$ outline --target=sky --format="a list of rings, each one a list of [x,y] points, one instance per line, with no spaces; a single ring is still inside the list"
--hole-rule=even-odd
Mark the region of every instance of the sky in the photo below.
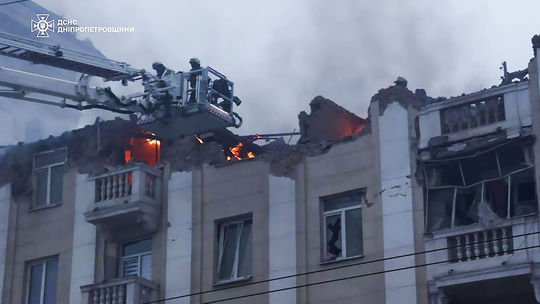
[[[540,33],[540,1],[461,0],[419,1],[386,0],[378,1],[348,0],[325,1],[321,0],[235,0],[231,1],[201,0],[196,1],[172,0],[99,0],[87,1],[53,0],[35,0],[38,4],[66,18],[76,19],[79,26],[134,26],[135,33],[88,33],[78,35],[82,39],[90,39],[96,48],[109,58],[129,63],[135,67],[151,70],[151,63],[157,59],[175,71],[189,69],[189,57],[198,57],[202,63],[220,71],[235,83],[235,93],[244,102],[236,110],[244,119],[244,126],[234,132],[241,134],[288,132],[298,129],[298,112],[309,111],[309,102],[319,94],[333,100],[358,116],[366,117],[370,99],[379,89],[387,87],[399,76],[407,78],[409,89],[424,88],[430,96],[455,96],[500,84],[501,61],[506,60],[510,71],[526,68],[532,56],[531,37]],[[78,124],[82,126],[94,121],[96,112],[84,113]],[[130,85],[129,90],[138,91],[141,87]],[[113,114],[99,113],[111,119]]]

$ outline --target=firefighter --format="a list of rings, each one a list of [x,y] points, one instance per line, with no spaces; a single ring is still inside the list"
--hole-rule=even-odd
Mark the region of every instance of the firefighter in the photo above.
[[[175,72],[165,67],[161,62],[157,61],[155,61],[154,63],[153,61],[152,67],[156,72],[157,77],[161,79],[164,75],[171,74],[172,74]]]
[[[188,80],[190,85],[190,93],[189,102],[195,102],[196,100],[196,87],[197,77],[201,75],[201,70],[200,72],[201,66],[200,61],[198,58],[194,57],[192,58],[191,58],[189,62],[191,66],[191,68],[190,72],[194,72],[189,76]]]

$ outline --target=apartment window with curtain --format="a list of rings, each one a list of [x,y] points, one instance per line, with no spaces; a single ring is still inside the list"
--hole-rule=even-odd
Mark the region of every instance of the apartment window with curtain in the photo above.
[[[237,220],[225,221],[218,223],[218,239],[217,266],[217,283],[221,283],[251,278],[252,272],[252,217]]]
[[[358,257],[363,255],[362,209],[363,196],[363,192],[359,191],[345,193],[322,198],[322,223],[323,227],[322,231],[323,255],[322,262],[326,262],[354,257]]]
[[[122,277],[136,276],[151,280],[152,258],[152,238],[140,240],[123,244],[122,247],[122,254],[120,264]]]
[[[58,276],[58,257],[50,257],[52,258],[42,259],[37,261],[29,262],[27,265],[27,304],[56,304],[57,274]]]
[[[51,151],[42,152],[34,155],[33,167],[34,189],[34,200],[32,208],[38,208],[47,206],[60,204],[62,200],[64,168],[67,157],[67,148],[63,148]]]

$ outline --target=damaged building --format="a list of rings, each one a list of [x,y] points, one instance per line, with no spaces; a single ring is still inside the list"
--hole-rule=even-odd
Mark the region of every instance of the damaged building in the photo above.
[[[143,303],[453,303],[540,303],[540,261],[537,192],[540,172],[535,164],[540,148],[536,138],[540,132],[539,36],[533,37],[534,55],[525,74],[506,73],[502,84],[481,91],[447,99],[428,97],[424,90],[409,91],[405,78],[399,78],[394,85],[381,90],[372,97],[367,118],[361,118],[320,95],[310,102],[310,113],[299,113],[300,140],[295,144],[280,136],[239,136],[227,130],[163,139],[127,120],[98,121],[93,125],[31,143],[21,143],[5,149],[0,164],[0,298],[2,303],[138,304]]]

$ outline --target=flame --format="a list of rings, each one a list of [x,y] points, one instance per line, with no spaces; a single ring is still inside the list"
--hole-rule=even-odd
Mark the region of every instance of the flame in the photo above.
[[[204,144],[204,142],[200,137],[199,138],[197,134],[194,134],[195,137],[200,144]]]
[[[151,145],[156,145],[160,146],[160,140],[155,140],[157,139],[152,140],[150,139],[146,139],[147,143],[149,143]]]
[[[236,159],[241,160],[242,158],[240,156],[240,151],[243,146],[243,143],[241,142],[239,142],[235,147],[229,148],[230,151]]]
[[[236,146],[229,148],[230,153],[231,151],[232,156],[227,154],[226,158],[227,162],[231,161],[233,158],[238,160],[255,158],[255,154],[251,151],[249,151],[246,153],[242,151],[245,147],[243,143],[239,142]]]

